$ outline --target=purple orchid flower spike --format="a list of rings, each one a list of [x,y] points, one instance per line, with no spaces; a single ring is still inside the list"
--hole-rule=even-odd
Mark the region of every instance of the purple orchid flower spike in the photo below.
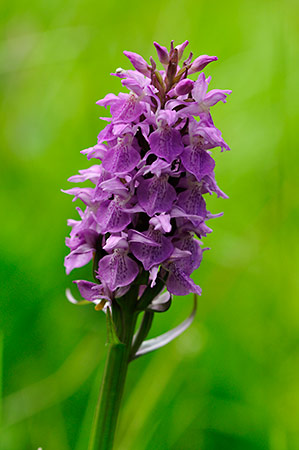
[[[169,50],[154,41],[161,69],[151,57],[149,63],[139,54],[128,51],[123,52],[135,69],[117,69],[113,75],[120,78],[122,86],[128,89],[129,93],[108,94],[96,104],[110,108],[110,117],[103,118],[106,125],[99,133],[94,146],[82,151],[94,164],[69,178],[69,182],[89,184],[62,191],[74,196],[74,201],[80,200],[85,208],[77,208],[80,220],[69,220],[68,224],[72,229],[65,243],[71,251],[65,259],[66,273],[93,262],[92,273],[94,281],[80,280],[75,281],[84,303],[93,303],[96,309],[106,312],[108,336],[110,346],[108,363],[102,391],[104,395],[100,412],[95,419],[96,426],[89,448],[112,448],[112,443],[116,421],[107,423],[112,416],[106,413],[114,401],[119,406],[124,376],[129,361],[166,344],[176,337],[190,325],[195,314],[196,305],[189,317],[177,327],[154,339],[146,340],[154,314],[167,311],[175,297],[193,293],[195,305],[197,295],[201,295],[201,289],[192,278],[193,272],[199,268],[205,249],[200,239],[212,231],[206,222],[222,214],[211,214],[207,209],[207,197],[213,193],[218,197],[227,198],[215,181],[214,149],[230,150],[212,119],[211,108],[219,102],[225,103],[231,91],[218,89],[208,91],[210,80],[202,71],[212,62],[217,60],[216,56],[201,55],[194,59],[192,52],[184,61],[183,54],[189,41],[175,46],[172,40]],[[143,315],[140,327],[134,335],[138,313]],[[200,72],[196,81],[191,80],[188,76]],[[73,303],[78,303],[68,290],[68,298]],[[110,440],[101,447],[102,439]],[[110,392],[111,385],[117,388]]]
[[[141,273],[150,271],[149,286],[154,287],[158,279],[163,281],[162,285],[172,293],[183,295],[188,292],[200,293],[199,288],[194,288],[190,275],[199,265],[202,255],[202,248],[193,235],[204,236],[211,231],[206,222],[211,216],[206,207],[206,194],[214,193],[219,197],[228,198],[216,184],[214,172],[215,164],[211,150],[217,147],[229,149],[211,118],[210,108],[220,101],[225,102],[231,91],[215,89],[208,92],[209,80],[202,71],[210,63],[217,60],[216,56],[200,55],[192,61],[192,52],[180,68],[178,65],[188,44],[186,41],[176,46],[171,41],[170,50],[154,41],[159,61],[163,66],[163,70],[158,69],[154,60],[149,65],[141,55],[128,51],[123,52],[136,70],[118,69],[115,74],[130,93],[108,94],[96,104],[106,107],[110,106],[111,118],[104,118],[109,122],[99,134],[97,144],[84,152],[89,159],[95,159],[95,164],[70,178],[71,182],[91,182],[95,187],[74,188],[64,191],[83,202],[86,210],[80,212],[80,221],[68,221],[73,229],[67,243],[71,251],[65,259],[67,273],[94,260],[96,264],[94,274],[105,287],[112,301],[118,289],[129,290]],[[190,80],[187,75],[201,71],[196,81]],[[82,281],[78,286],[82,294]],[[118,244],[113,249],[111,242]],[[93,286],[92,295],[97,290]]]

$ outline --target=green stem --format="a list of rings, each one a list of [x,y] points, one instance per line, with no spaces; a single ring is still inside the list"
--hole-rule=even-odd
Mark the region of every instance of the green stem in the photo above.
[[[106,365],[99,398],[96,409],[93,423],[88,450],[110,450],[112,449],[119,410],[124,389],[130,354],[132,341],[137,318],[137,313],[131,311],[125,318],[126,324],[126,329],[121,343],[110,344],[107,357]]]
[[[107,310],[107,318],[109,346],[106,364],[101,388],[92,426],[88,450],[112,450],[117,421],[129,363],[132,358],[132,342],[138,314],[145,309],[152,300],[161,290],[164,283],[159,280],[154,288],[147,288],[139,301],[138,299],[139,285],[141,280],[135,282],[129,291],[121,298],[115,299],[112,304],[112,316]],[[133,350],[138,348],[147,335],[151,325],[153,317],[153,312],[145,311],[142,323],[133,346]]]

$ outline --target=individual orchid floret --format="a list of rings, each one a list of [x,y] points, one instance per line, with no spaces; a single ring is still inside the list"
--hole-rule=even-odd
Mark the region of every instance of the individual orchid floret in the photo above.
[[[72,250],[70,254],[65,257],[65,261],[64,262],[66,269],[66,273],[69,274],[73,269],[82,267],[91,261],[94,251],[88,244],[81,244],[83,245],[79,245],[76,249]]]
[[[125,174],[131,171],[136,167],[140,160],[140,153],[136,150],[132,144],[133,142],[133,135],[127,134],[117,139],[117,144],[109,149],[104,155],[102,160],[104,169],[111,173],[118,174]]]
[[[202,221],[205,220],[207,214],[206,205],[205,201],[202,195],[202,188],[201,183],[195,182],[191,184],[190,188],[182,192],[178,196],[177,205],[183,209],[186,213],[193,216],[197,216],[202,218]],[[190,219],[193,224],[193,219]]]
[[[99,234],[99,229],[88,207],[84,214],[79,207],[77,208],[81,217],[80,221],[69,220],[67,224],[73,228],[70,234],[70,238],[66,238],[66,244],[70,249],[70,253],[65,257],[64,264],[66,269],[66,273],[69,274],[73,269],[81,267],[90,262],[93,257]]]
[[[106,284],[112,292],[118,288],[130,285],[138,275],[139,271],[138,264],[127,255],[128,251],[128,243],[124,237],[118,239],[116,238],[110,237],[107,242],[106,246],[102,247],[106,250],[112,251],[112,253],[103,257],[99,262],[98,267],[98,277],[101,282]]]
[[[180,230],[177,235],[177,239],[174,239],[174,243],[178,249],[189,252],[189,256],[176,260],[176,265],[180,267],[186,274],[190,275],[200,266],[203,256],[203,252],[208,248],[201,248],[202,242],[194,238],[194,233],[189,231],[184,230]]]
[[[110,293],[106,286],[102,284],[94,283],[88,281],[82,280],[77,280],[73,282],[76,283],[80,293],[82,297],[86,300],[96,304],[97,305],[102,302],[102,306],[104,306],[104,303],[112,301],[111,300],[109,293],[110,295]]]
[[[176,108],[178,111],[178,117],[193,119],[193,116],[199,116],[202,121],[207,122],[213,125],[213,123],[210,112],[210,108],[220,101],[225,103],[228,95],[231,94],[231,90],[222,90],[218,89],[207,92],[208,87],[212,77],[205,78],[204,73],[201,73],[196,81],[194,82],[192,90],[189,95],[188,99],[171,99],[165,103],[168,110]]]
[[[129,230],[129,237],[130,247],[133,254],[138,260],[142,262],[145,270],[151,269],[152,267],[161,263],[169,258],[173,251],[173,246],[169,238],[163,235],[163,233],[158,230],[154,230],[154,228],[150,226],[149,230],[143,233],[133,230]]]
[[[106,106],[110,105],[110,111],[112,116],[112,120],[114,124],[119,123],[130,123],[137,119],[141,115],[146,112],[147,108],[145,103],[134,93],[128,94],[120,93],[118,97],[114,95],[113,96],[109,94],[103,99],[97,102],[98,105],[108,107]]]
[[[101,229],[102,234],[109,232],[114,232],[112,233],[123,231],[130,224],[132,219],[132,215],[125,210],[126,206],[126,203],[121,197],[116,195],[113,199],[102,202],[99,206],[96,213],[96,220]]]
[[[137,96],[141,98],[150,92],[151,80],[150,78],[146,77],[141,73],[136,71],[130,70],[126,70],[120,69],[115,75],[123,79],[121,82],[123,86],[134,92]],[[149,99],[144,99],[147,101]]]
[[[189,124],[189,142],[192,144],[200,143],[201,147],[206,150],[214,148],[219,147],[223,150],[230,150],[229,146],[226,144],[221,135],[221,132],[214,125],[206,124],[203,119],[199,122],[190,119]]]
[[[169,212],[177,196],[176,192],[173,186],[168,183],[168,175],[165,174],[158,177],[157,176],[147,179],[141,179],[140,183],[137,189],[137,195],[138,201],[140,205],[146,212],[150,217],[157,213]]]
[[[231,90],[221,90],[219,89],[213,90],[207,93],[208,86],[211,78],[209,76],[206,80],[204,73],[201,73],[195,83],[192,91],[192,95],[195,100],[199,106],[201,106],[203,110],[215,105],[217,102],[221,101],[225,103],[227,95],[231,94]]]
[[[184,250],[180,250],[179,248],[175,248],[169,260],[164,263],[164,266],[169,273],[167,280],[167,287],[168,291],[174,295],[186,295],[190,293],[201,295],[201,288],[195,284],[193,280],[190,277],[190,273],[186,272],[186,268],[188,265],[188,261],[185,265],[182,259],[186,258],[190,258],[192,252]]]
[[[75,175],[68,178],[68,181],[73,182],[83,182],[89,180],[93,182],[94,183],[96,183],[102,173],[102,167],[99,165],[94,165],[87,169],[79,170],[80,175]]]
[[[91,188],[70,188],[72,189],[65,190],[61,190],[61,191],[70,195],[74,195],[74,197],[73,201],[75,201],[79,198],[85,205],[92,206],[93,202],[93,189]]]
[[[116,249],[119,249],[128,250],[128,248],[127,233],[121,232],[120,235],[110,235],[107,240],[105,244],[104,246],[103,244],[103,250],[104,250],[109,253]]]
[[[173,127],[177,119],[176,111],[171,110],[161,110],[157,115],[156,119],[158,128],[149,137],[149,141],[152,154],[153,153],[157,156],[163,158],[170,163],[178,156],[183,152],[184,148],[182,141],[182,137],[180,131]]]
[[[145,176],[149,174],[155,175],[160,178],[161,174],[167,173],[170,174],[172,170],[171,171],[171,166],[168,162],[161,158],[157,158],[156,160],[149,165],[143,165],[142,166],[138,171],[136,175],[136,177],[142,175],[146,178],[149,178]],[[151,153],[151,151],[149,151],[145,156],[142,162],[142,164],[148,159],[150,159],[149,157]]]
[[[202,148],[202,140],[199,138],[193,140],[190,146],[186,147],[181,159],[185,169],[195,176],[199,182],[206,175],[210,174],[214,170],[215,164],[214,159],[210,156],[206,150]]]

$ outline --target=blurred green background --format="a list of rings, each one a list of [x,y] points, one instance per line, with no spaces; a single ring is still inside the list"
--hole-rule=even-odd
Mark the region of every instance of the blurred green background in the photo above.
[[[5,0],[0,7],[1,36],[0,47],[1,106],[0,119],[1,280],[0,390],[2,426],[0,450],[85,450],[106,354],[105,316],[91,307],[76,307],[68,303],[64,294],[72,279],[91,279],[89,266],[66,278],[62,259],[68,253],[63,241],[69,230],[65,220],[76,217],[75,204],[59,190],[70,186],[65,179],[90,165],[79,151],[95,144],[97,134],[105,124],[97,119],[106,112],[94,104],[107,93],[120,91],[120,81],[108,75],[119,66],[129,68],[130,64],[122,54],[123,50],[135,51],[147,58],[154,55],[153,40],[168,46],[172,38],[177,45],[187,39],[194,54],[218,55],[219,61],[208,66],[204,73],[212,76],[211,88],[233,89],[227,104],[214,106],[213,117],[233,151],[224,153],[215,150],[217,181],[231,199],[208,198],[211,212],[225,211],[224,217],[212,221],[214,233],[203,241],[210,249],[195,277],[203,289],[195,322],[187,332],[168,346],[133,363],[130,367],[116,442],[115,450],[198,450],[299,450],[299,352],[298,255],[298,144],[298,44],[299,16],[295,1],[257,1],[205,2],[201,0],[136,2],[97,2],[92,0],[11,2]],[[192,307],[192,298],[176,298],[170,311],[157,317],[152,330],[153,336],[175,326],[187,316]]]

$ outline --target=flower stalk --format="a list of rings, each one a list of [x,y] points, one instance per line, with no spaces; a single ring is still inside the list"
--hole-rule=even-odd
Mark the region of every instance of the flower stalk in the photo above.
[[[114,311],[114,315],[121,316],[120,326],[117,330],[113,321],[110,312],[107,313],[107,326],[109,346],[107,356],[106,364],[99,397],[94,416],[88,450],[108,450],[112,449],[117,422],[130,358],[133,337],[137,319],[138,313],[135,306],[137,301],[136,294],[136,290],[133,290],[130,302],[127,297],[120,300],[119,304]],[[122,338],[121,342],[119,337]]]
[[[107,360],[99,398],[94,417],[88,450],[105,450],[112,449],[119,410],[124,387],[128,364],[128,347],[123,344],[110,344],[108,351]]]

